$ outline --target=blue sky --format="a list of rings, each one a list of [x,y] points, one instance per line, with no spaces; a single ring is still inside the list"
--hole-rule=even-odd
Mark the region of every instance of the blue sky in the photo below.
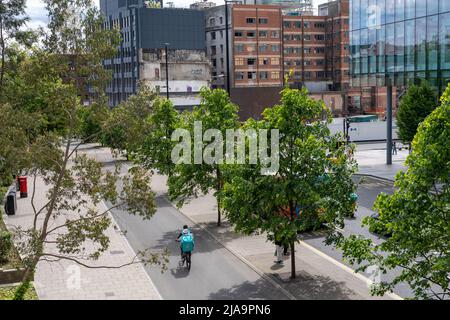
[[[29,27],[34,27],[45,24],[47,18],[47,14],[43,2],[40,0],[27,0],[27,12],[31,19],[30,24],[29,22]],[[167,2],[171,1],[174,2],[176,7],[188,7],[191,3],[196,2],[193,0],[166,0]],[[327,2],[329,0],[313,0],[314,7],[316,7],[320,4]],[[224,2],[221,0],[215,0],[217,1],[211,0],[217,4],[221,4]]]

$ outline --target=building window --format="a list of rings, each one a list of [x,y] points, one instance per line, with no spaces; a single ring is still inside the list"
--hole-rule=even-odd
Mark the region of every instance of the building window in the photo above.
[[[242,44],[236,44],[235,47],[235,49],[237,53],[241,53],[244,52],[244,45]]]
[[[222,45],[220,45],[220,50],[222,54],[224,51],[224,46]]]
[[[279,65],[279,58],[275,57],[274,57],[272,58],[271,59],[271,64],[274,65]]]
[[[255,32],[254,31],[250,31],[248,32],[247,33],[247,38],[254,38],[255,36]]]
[[[304,22],[304,26],[305,30],[306,28],[310,28],[310,22]]]
[[[268,23],[268,19],[266,18],[259,18],[259,24],[267,24]]]
[[[325,28],[325,24],[323,23],[315,23],[314,26],[316,28],[321,28],[321,29]]]
[[[215,24],[215,18],[210,18],[209,20],[209,24],[210,26],[214,26]]]
[[[243,32],[241,31],[235,31],[235,35],[234,33],[235,37],[243,37]]]
[[[217,67],[217,63],[216,59],[212,59],[212,63],[213,67]]]
[[[268,49],[268,45],[264,44],[262,45],[260,45],[259,48],[259,52],[264,53],[265,51],[266,53]]]
[[[242,72],[236,72],[235,75],[236,80],[244,80],[244,73]]]
[[[255,18],[246,18],[247,25],[248,24],[255,24],[256,20]]]
[[[247,72],[247,78],[251,80],[256,80],[257,77],[256,72]]]
[[[274,45],[270,46],[272,47],[272,52],[278,52],[279,50],[279,45]]]
[[[267,36],[267,31],[259,31],[259,37],[262,38],[266,38]]]
[[[304,54],[310,54],[311,52],[311,48],[304,48],[303,51]]]
[[[211,55],[216,55],[217,54],[216,50],[216,46],[211,46]]]
[[[298,21],[294,22],[295,29],[296,28],[301,29],[302,23],[299,21]]]
[[[269,58],[259,58],[259,64],[262,65],[269,65]]]
[[[315,40],[320,41],[324,41],[325,39],[324,35],[315,35]]]
[[[304,41],[310,41],[311,40],[311,36],[309,35],[304,35]]]
[[[283,21],[283,27],[286,28],[290,28],[291,26],[291,22],[289,21]]]
[[[251,66],[256,65],[256,58],[248,58],[247,61],[247,65]]]
[[[310,66],[311,65],[311,61],[309,60],[304,60],[304,66]]]
[[[268,73],[267,71],[264,71],[260,72],[260,79],[264,79],[262,80],[268,79]]]
[[[240,66],[244,65],[244,59],[239,57],[235,58],[235,64],[236,66]]]
[[[223,23],[223,17],[219,17],[219,21],[222,26]]]
[[[210,34],[211,36],[211,40],[215,40],[216,38],[216,33],[215,32],[211,32]]]
[[[275,71],[274,71],[272,72],[271,73],[271,79],[279,79],[280,77],[279,72]]]
[[[324,53],[325,52],[325,48],[323,47],[316,47],[315,50],[316,55],[318,53]]]
[[[248,44],[250,45],[247,45],[247,52],[255,52],[256,50],[256,45],[252,44]]]
[[[277,31],[271,31],[271,38],[279,38],[279,32]]]
[[[223,31],[221,29],[220,34],[221,39],[223,39]]]

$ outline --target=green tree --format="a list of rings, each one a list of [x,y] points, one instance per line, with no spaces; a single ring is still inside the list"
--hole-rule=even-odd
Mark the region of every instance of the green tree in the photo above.
[[[411,85],[408,89],[405,95],[400,102],[397,114],[398,137],[405,143],[410,144],[416,134],[419,125],[438,105],[436,96],[434,90],[423,80],[420,85]]]
[[[381,282],[372,288],[372,294],[380,295],[393,290],[397,284],[404,282],[409,283],[416,299],[447,299],[450,295],[450,194],[449,184],[450,180],[450,85],[441,99],[441,104],[419,126],[418,131],[413,141],[413,151],[406,160],[407,170],[396,175],[395,190],[392,195],[380,194],[373,207],[381,214],[379,220],[392,235],[379,245],[361,236],[353,235],[341,243],[345,257],[351,262],[359,265],[358,270],[364,270],[371,266],[377,266],[382,273],[395,268],[400,268],[401,272],[392,279]],[[369,226],[377,222],[367,218],[364,223]]]
[[[224,153],[224,148],[220,147],[215,150],[222,149],[222,152],[209,152],[204,148],[211,144],[220,143],[217,137],[202,140],[209,128],[219,130],[223,137],[226,137],[226,129],[234,129],[238,128],[238,107],[232,103],[226,91],[219,89],[214,90],[205,88],[201,90],[201,101],[200,106],[194,108],[192,112],[183,115],[180,125],[180,128],[187,130],[190,133],[191,141],[196,141],[194,149],[200,150],[202,156],[202,160],[205,155],[211,155],[214,159],[211,164],[201,160],[200,163],[195,164],[195,151],[191,152],[190,163],[180,163],[175,165],[172,175],[169,179],[169,195],[172,201],[176,201],[178,206],[182,206],[191,198],[213,191],[217,200],[218,216],[217,223],[219,227],[221,223],[221,208],[220,193],[223,187],[224,179],[221,167],[223,166],[222,157]],[[200,135],[197,140],[195,136],[194,128],[196,122],[201,124]]]
[[[138,150],[135,158],[148,169],[156,169],[159,173],[171,176],[175,164],[172,162],[171,153],[175,144],[171,139],[173,133],[179,124],[179,114],[175,109],[171,101],[166,99],[157,99],[154,103],[152,112],[148,118],[147,118],[148,132],[145,136],[143,145]]]
[[[105,233],[111,224],[110,211],[115,208],[122,208],[145,219],[151,218],[156,210],[155,197],[150,187],[149,177],[145,170],[135,166],[122,178],[118,165],[114,170],[103,170],[101,163],[77,152],[84,141],[75,143],[84,119],[80,117],[81,101],[76,79],[81,74],[92,80],[91,84],[99,99],[104,97],[104,81],[108,81],[108,73],[103,70],[102,59],[110,59],[116,54],[118,33],[100,28],[104,21],[99,11],[87,0],[52,1],[46,0],[50,16],[50,34],[45,39],[45,46],[34,49],[18,68],[18,74],[14,80],[23,91],[17,89],[16,102],[12,98],[9,103],[0,105],[0,114],[7,113],[16,124],[6,120],[5,130],[7,134],[0,133],[0,154],[10,171],[20,169],[30,177],[33,185],[31,199],[33,220],[31,227],[12,230],[15,242],[25,265],[25,271],[22,282],[16,293],[16,299],[22,299],[24,290],[32,279],[37,263],[42,260],[69,260],[90,268],[88,260],[96,260],[109,248],[109,240]],[[165,254],[155,254],[148,250],[139,251],[134,260],[119,266],[100,266],[111,268],[117,268],[140,261],[152,264],[166,264]],[[45,205],[40,208],[35,205],[36,180],[41,178],[49,188]],[[68,73],[68,62],[74,54],[82,61],[76,73]],[[112,204],[111,209],[100,209],[99,203],[104,200]],[[14,152],[24,160],[18,164],[10,160]],[[76,23],[65,19],[75,12],[78,16]],[[57,250],[49,250],[48,243],[55,243]],[[91,250],[86,249],[86,242],[92,243]],[[8,152],[3,157],[3,146]],[[14,133],[19,133],[17,143]],[[7,90],[15,90],[13,85]],[[134,119],[143,116],[139,114]]]
[[[339,236],[334,230],[334,226],[343,226],[345,216],[352,215],[354,208],[350,195],[355,189],[351,176],[355,168],[354,161],[347,156],[350,150],[345,145],[341,136],[331,136],[326,121],[322,121],[322,114],[330,115],[323,102],[317,102],[309,97],[306,89],[300,90],[285,88],[282,92],[281,104],[267,109],[263,113],[263,120],[257,122],[251,119],[246,124],[245,128],[272,130],[279,130],[279,150],[271,150],[279,153],[279,171],[273,175],[261,175],[262,159],[255,165],[235,165],[225,186],[223,194],[223,204],[226,215],[237,231],[249,234],[256,232],[266,232],[270,241],[279,241],[291,247],[291,277],[295,279],[295,244],[298,240],[298,234],[320,228],[325,224],[329,227],[327,241]]]
[[[151,127],[147,120],[150,116],[153,110],[153,106],[158,99],[157,93],[153,91],[147,86],[141,86],[137,94],[133,95],[127,100],[121,103],[118,107],[114,108],[108,117],[104,122],[102,126],[102,136],[101,140],[103,144],[119,152],[125,151],[127,158],[131,154],[138,152],[145,143],[144,142],[147,137],[151,132]]]
[[[25,10],[26,4],[26,0],[0,0],[0,50],[1,54],[0,75],[0,98],[2,97],[6,63],[9,45],[16,40],[20,40],[20,39],[24,33],[21,29],[29,19],[26,14]]]

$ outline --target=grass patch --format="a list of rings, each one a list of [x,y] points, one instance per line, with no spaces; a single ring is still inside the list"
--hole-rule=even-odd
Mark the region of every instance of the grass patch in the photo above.
[[[0,300],[13,300],[15,291],[16,291],[17,287],[0,287]],[[38,300],[38,297],[35,290],[32,284],[25,294],[24,299],[25,300]]]

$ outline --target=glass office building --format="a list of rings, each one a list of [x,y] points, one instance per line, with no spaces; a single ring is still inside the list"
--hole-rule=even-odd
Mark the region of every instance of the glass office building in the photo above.
[[[450,80],[450,0],[350,0],[351,85],[355,87],[365,87],[393,85],[399,87],[405,86],[416,79],[425,79],[441,93]]]

